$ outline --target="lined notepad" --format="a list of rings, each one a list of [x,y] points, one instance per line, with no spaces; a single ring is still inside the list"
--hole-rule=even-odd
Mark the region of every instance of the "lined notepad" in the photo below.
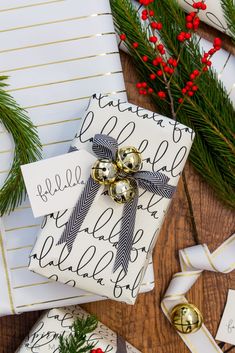
[[[33,122],[38,128],[39,135],[43,145],[43,157],[49,157],[67,152],[71,141],[79,127],[79,120],[90,96],[94,93],[98,92],[115,95],[119,98],[126,99],[125,89],[121,67],[110,8],[108,0],[88,0],[84,2],[73,0],[2,0],[0,4],[0,75],[9,75],[9,92],[28,113]],[[4,217],[1,223],[0,252],[0,279],[1,287],[0,316],[9,313],[26,311],[85,302],[99,299],[99,297],[59,284],[50,282],[46,279],[28,271],[27,267],[29,254],[34,242],[41,220],[34,217],[27,201],[9,216]],[[0,188],[7,175],[12,161],[14,145],[11,138],[1,126],[0,135]],[[146,285],[142,288],[146,290],[153,288],[153,276],[151,266],[147,274]]]

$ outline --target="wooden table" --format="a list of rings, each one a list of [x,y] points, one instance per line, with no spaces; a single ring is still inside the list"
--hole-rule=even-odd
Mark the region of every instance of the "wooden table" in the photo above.
[[[112,301],[99,302],[82,305],[86,310],[97,315],[100,320],[114,330],[118,332],[130,342],[144,353],[186,353],[188,350],[164,316],[160,308],[160,300],[164,293],[173,274],[179,270],[178,250],[196,244],[196,240],[192,228],[192,216],[194,218],[198,233],[200,243],[207,243],[211,251],[217,248],[235,229],[234,213],[218,201],[214,193],[188,162],[185,169],[186,185],[181,180],[160,234],[154,254],[155,282],[156,280],[155,290],[149,293],[140,295],[135,306],[130,306]],[[227,275],[221,275],[213,273],[204,273],[189,294],[188,299],[199,307],[204,314],[206,326],[215,335],[224,306],[228,289],[235,288],[235,272]],[[0,318],[0,353],[13,353],[26,335],[34,323],[41,314],[40,312],[32,312],[13,317]],[[129,101],[154,110],[147,98],[137,95],[135,87],[137,80],[131,60],[127,55],[122,54],[122,60]],[[187,188],[192,202],[192,213],[189,212],[189,206],[186,194]]]

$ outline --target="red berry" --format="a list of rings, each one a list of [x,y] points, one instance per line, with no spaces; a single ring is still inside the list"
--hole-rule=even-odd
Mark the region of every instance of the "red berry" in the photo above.
[[[153,22],[152,21],[151,26],[153,29],[157,29],[157,22]]]
[[[183,42],[185,38],[182,34],[179,34],[177,37],[177,39],[181,42]]]
[[[202,63],[207,63],[207,58],[205,57],[204,56],[201,60]]]
[[[190,12],[189,15],[194,18],[196,16],[196,12]]]
[[[188,96],[192,97],[194,94],[194,92],[192,91],[188,91]]]
[[[193,8],[197,9],[198,7],[197,3],[194,3],[193,6]]]
[[[152,73],[151,75],[150,73],[150,79],[153,80],[156,78],[156,75]]]
[[[183,102],[183,98],[179,98],[178,101],[180,104]]]
[[[184,88],[181,90],[184,95],[187,91],[186,88]]]
[[[196,85],[195,84],[192,88],[192,91],[197,91],[198,90],[198,86]]]
[[[207,6],[205,3],[202,3],[201,5],[201,9],[204,10],[206,10]]]
[[[163,74],[162,70],[158,70],[157,73],[158,76],[162,76]]]
[[[163,59],[160,57],[156,57],[156,59],[159,64],[163,62]]]
[[[164,67],[164,72],[168,73],[170,68],[167,66]]]
[[[212,64],[212,62],[211,61],[207,61],[207,66],[211,66]]]
[[[193,24],[190,22],[189,21],[186,25],[186,26],[188,29],[192,29],[193,28]]]
[[[143,21],[147,20],[147,16],[146,15],[143,15],[141,16],[142,20],[145,20]]]
[[[191,34],[188,32],[186,33],[185,34],[185,39],[190,39],[191,38]]]
[[[215,39],[214,37],[214,43],[213,41],[214,45],[215,46],[221,46],[222,44],[222,40],[220,38],[216,37]]]
[[[142,87],[146,88],[147,87],[147,83],[146,82],[142,82]]]
[[[187,23],[188,22],[192,22],[193,18],[191,15],[187,15],[186,18]]]
[[[136,48],[140,45],[136,42],[135,42],[132,44],[133,48]]]
[[[169,66],[168,72],[169,74],[173,74],[174,73],[174,69],[170,67]]]
[[[197,76],[199,75],[199,72],[196,68],[193,72],[194,75]]]
[[[149,88],[148,91],[148,93],[152,94],[153,93],[153,89],[151,88]]]
[[[177,67],[178,63],[179,62],[175,59],[173,59],[172,65],[175,67]]]
[[[190,79],[193,80],[195,79],[195,75],[194,74],[190,74]]]
[[[153,65],[156,66],[158,65],[158,63],[157,59],[154,59],[152,62]]]
[[[164,99],[166,97],[166,93],[164,91],[160,91],[156,94],[158,94],[159,98]]]
[[[142,85],[139,81],[136,85],[136,86],[138,89],[142,87]]]
[[[149,13],[150,16],[154,16],[154,11],[152,10],[150,10]]]
[[[188,81],[187,84],[189,87],[193,86],[193,82],[192,81]]]
[[[123,41],[127,40],[126,39],[126,35],[124,34],[120,34],[120,39]]]
[[[203,71],[208,71],[208,67],[206,65],[204,68],[203,66]]]
[[[159,44],[158,46],[157,44],[157,49],[161,52],[164,48],[165,47],[161,44]]]
[[[103,350],[99,348],[96,350],[96,353],[103,353]]]
[[[157,23],[157,27],[156,28],[157,30],[161,30],[163,26],[162,27],[162,23]]]
[[[222,48],[220,46],[216,46],[214,47],[216,51],[220,50]]]
[[[144,55],[142,58],[143,61],[146,62],[148,61],[148,56]]]
[[[158,39],[157,38],[156,36],[152,36],[149,38],[150,42],[155,43],[156,43]]]

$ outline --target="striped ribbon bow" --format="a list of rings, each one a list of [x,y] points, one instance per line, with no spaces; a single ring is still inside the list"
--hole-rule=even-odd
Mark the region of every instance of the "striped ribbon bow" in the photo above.
[[[169,179],[165,174],[158,172],[140,171],[126,176],[135,187],[135,195],[133,199],[125,204],[123,208],[123,214],[121,222],[121,226],[120,235],[117,247],[117,253],[114,264],[113,273],[121,267],[127,274],[133,242],[135,222],[139,193],[139,187],[153,193],[169,199],[174,195],[175,187],[168,184]],[[56,245],[66,243],[68,250],[71,251],[74,242],[77,236],[85,218],[90,208],[101,185],[98,183],[90,176],[82,193],[66,225],[61,237]],[[93,140],[92,150],[100,159],[105,158],[112,159],[115,163],[118,147],[118,141],[110,136],[100,134],[96,134]],[[72,146],[71,151],[76,150]]]

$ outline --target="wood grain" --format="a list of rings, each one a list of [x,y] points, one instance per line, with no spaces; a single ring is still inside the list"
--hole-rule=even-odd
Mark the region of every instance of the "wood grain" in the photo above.
[[[135,306],[130,306],[112,301],[99,302],[82,305],[86,310],[97,315],[100,320],[114,330],[118,332],[130,342],[144,353],[186,353],[188,350],[165,318],[160,309],[160,301],[174,272],[179,271],[178,250],[195,244],[188,204],[182,179],[179,186],[161,231],[154,254],[155,279],[156,283],[155,290],[149,293],[140,295]],[[215,249],[235,230],[234,212],[228,209],[218,200],[213,192],[195,171],[190,164],[187,164],[185,170],[187,185],[192,202],[195,221],[201,243],[207,243],[211,251]],[[189,294],[188,298],[202,310],[208,329],[215,335],[225,302],[228,288],[235,288],[235,273],[224,275],[219,275],[212,273],[204,273]],[[13,353],[41,313],[35,312],[13,317],[0,318],[0,353]],[[147,99],[137,95],[135,85],[137,80],[131,60],[127,55],[122,54],[122,60],[129,101],[150,109],[155,109]]]

